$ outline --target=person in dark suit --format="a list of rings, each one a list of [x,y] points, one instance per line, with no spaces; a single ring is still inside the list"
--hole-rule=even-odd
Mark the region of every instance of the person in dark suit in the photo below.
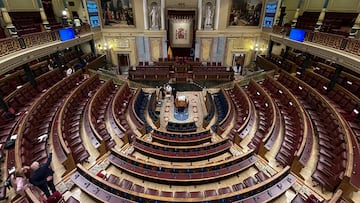
[[[172,94],[175,102],[177,92],[178,91],[174,88],[172,88]]]
[[[53,194],[56,191],[55,186],[53,182],[53,175],[54,171],[50,168],[50,164],[52,159],[52,153],[49,153],[48,158],[46,163],[41,165],[36,161],[31,164],[32,174],[31,172],[30,179],[29,179],[31,184],[40,188],[45,194],[47,198],[51,195],[50,194],[48,186]]]
[[[161,95],[161,99],[164,99],[166,95],[165,90],[162,86],[160,89]]]

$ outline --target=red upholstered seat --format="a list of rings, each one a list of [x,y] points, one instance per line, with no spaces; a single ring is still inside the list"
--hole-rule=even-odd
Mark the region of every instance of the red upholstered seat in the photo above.
[[[226,187],[218,189],[218,191],[219,195],[224,194],[231,193],[231,191],[230,187]]]
[[[136,184],[133,184],[132,188],[130,189],[134,191],[136,192],[143,193],[144,193],[144,189],[145,191],[144,187]]]
[[[160,194],[160,196],[165,197],[173,197],[173,192],[169,191],[161,191]]]
[[[189,192],[189,197],[192,198],[202,198],[203,196],[202,192],[198,191],[194,191],[196,192]]]
[[[260,171],[255,174],[256,179],[260,182],[261,182],[266,180],[270,177],[263,172],[264,171]]]
[[[188,193],[185,191],[177,191],[174,193],[174,197],[177,198],[187,198],[188,197]]]
[[[131,181],[124,179],[123,178],[120,182],[120,187],[122,187],[122,188],[130,190],[131,187],[133,183]]]
[[[159,195],[159,191],[155,189],[147,188],[146,193],[145,191],[146,194],[158,196]]]
[[[108,180],[108,182],[115,184],[119,184],[120,178],[118,176],[111,174],[110,173]]]
[[[0,189],[0,200],[4,200],[9,198],[6,196],[6,187],[5,186],[1,186]]]
[[[217,194],[216,190],[212,190],[214,189],[210,190],[205,190],[204,192],[204,196],[207,197],[216,196]]]
[[[233,190],[236,191],[241,190],[245,188],[245,185],[242,183],[237,183],[239,184],[234,184],[232,187]]]

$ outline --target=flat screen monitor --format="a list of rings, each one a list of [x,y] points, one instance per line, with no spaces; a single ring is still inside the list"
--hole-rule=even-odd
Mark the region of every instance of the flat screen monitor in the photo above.
[[[71,40],[69,39],[74,39],[75,37],[74,31],[73,28],[66,28],[58,30],[60,36],[60,40],[62,41]]]
[[[290,32],[290,34],[289,38],[296,41],[303,42],[304,40],[305,35],[305,31],[300,29],[291,29]]]
[[[95,27],[100,26],[100,20],[98,16],[90,16],[90,23],[92,27]]]
[[[263,23],[263,27],[266,28],[272,28],[275,15],[277,6],[277,1],[271,1],[266,3],[265,13]]]

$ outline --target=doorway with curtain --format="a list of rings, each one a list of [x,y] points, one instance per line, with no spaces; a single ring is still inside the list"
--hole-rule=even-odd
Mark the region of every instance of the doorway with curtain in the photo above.
[[[119,74],[127,74],[129,70],[130,62],[129,54],[127,53],[118,53],[117,56],[118,60]]]

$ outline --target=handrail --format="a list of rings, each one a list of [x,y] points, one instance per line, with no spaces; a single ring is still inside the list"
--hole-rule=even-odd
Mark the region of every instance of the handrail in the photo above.
[[[360,72],[360,61],[358,56],[360,56],[360,49],[357,48],[360,46],[360,39],[342,38],[340,37],[343,40],[339,40],[339,37],[333,34],[317,32],[307,31],[304,42],[303,43],[292,40],[284,36],[277,33],[270,33],[270,37],[272,41],[281,43],[299,50],[305,50],[311,54],[325,59],[334,60],[336,57],[336,63],[341,65],[345,67],[358,73]],[[326,39],[317,40],[320,35],[326,38]],[[312,39],[316,36],[314,40]]]
[[[3,56],[25,49],[35,46],[43,45],[49,43],[56,41],[60,41],[60,38],[57,30],[55,31],[45,31],[33,33],[26,34],[21,36],[22,37],[0,39],[0,44],[0,57]],[[82,34],[90,32],[90,27],[88,24],[84,24],[81,26],[80,33]]]

